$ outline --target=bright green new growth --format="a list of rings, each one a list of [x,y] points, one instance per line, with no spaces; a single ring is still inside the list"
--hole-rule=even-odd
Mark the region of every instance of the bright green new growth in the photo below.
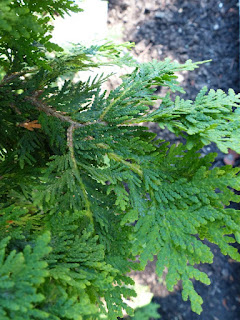
[[[46,52],[54,48],[49,42],[49,27],[44,18],[77,9],[70,1],[48,1],[44,8],[41,1],[12,1],[4,0],[0,20],[1,81],[0,86],[0,194],[1,198],[0,213],[0,278],[0,319],[61,319],[86,320],[99,319],[103,313],[111,320],[121,317],[123,308],[131,315],[131,310],[124,301],[135,294],[129,285],[134,283],[127,274],[131,270],[142,269],[157,255],[157,273],[161,278],[164,268],[168,268],[166,283],[170,291],[180,279],[183,284],[183,300],[190,299],[193,311],[201,313],[202,298],[195,292],[191,279],[195,279],[207,284],[211,283],[207,276],[194,267],[200,263],[211,263],[214,256],[204,240],[217,244],[223,253],[240,262],[240,255],[231,244],[240,239],[239,228],[240,224],[238,210],[225,208],[231,201],[240,202],[239,196],[234,194],[233,189],[239,190],[239,170],[227,166],[210,170],[215,155],[200,156],[199,150],[206,144],[213,142],[225,153],[229,147],[240,152],[240,116],[239,109],[240,95],[204,89],[200,92],[195,101],[171,100],[169,94],[161,98],[154,94],[158,86],[165,86],[171,91],[181,91],[174,72],[197,69],[199,63],[188,61],[183,65],[168,60],[139,64],[122,52],[131,45],[116,46],[110,43],[88,48],[77,46],[71,54],[55,53],[55,58],[47,59]],[[108,94],[101,87],[109,76],[100,75],[75,83],[67,79],[61,88],[57,84],[60,75],[71,77],[76,71],[93,70],[103,65],[129,65],[132,71],[122,77],[122,84]],[[168,142],[156,140],[156,135],[138,123],[155,122],[173,132],[186,138],[186,145],[168,147]],[[22,29],[22,14],[29,23]],[[156,108],[157,100],[162,102]],[[233,114],[232,107],[237,108]]]

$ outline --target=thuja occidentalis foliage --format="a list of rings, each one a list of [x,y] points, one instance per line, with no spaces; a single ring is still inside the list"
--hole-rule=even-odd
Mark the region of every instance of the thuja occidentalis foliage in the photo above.
[[[202,299],[194,289],[192,278],[210,285],[209,277],[195,267],[200,263],[212,263],[213,255],[207,244],[215,243],[223,253],[240,262],[240,255],[232,244],[240,239],[238,210],[227,208],[230,202],[239,202],[239,196],[235,195],[234,190],[239,190],[239,169],[228,166],[209,170],[216,154],[201,155],[199,149],[213,141],[222,152],[227,152],[228,147],[240,153],[240,95],[235,93],[202,89],[194,101],[177,98],[173,101],[169,93],[162,97],[156,96],[156,89],[163,86],[168,88],[168,92],[183,92],[174,73],[197,68],[198,64],[191,61],[181,64],[167,60],[140,64],[124,53],[130,44],[117,45],[107,43],[86,48],[77,44],[69,54],[51,42],[51,20],[57,14],[62,16],[66,13],[79,10],[72,1],[2,0],[0,20],[0,51],[1,71],[0,94],[0,197],[0,318],[4,320],[53,319],[99,319],[105,315],[106,319],[115,320],[121,316],[124,309],[131,315],[132,311],[125,300],[135,295],[133,281],[128,275],[130,270],[143,270],[149,260],[157,256],[156,271],[159,277],[167,267],[166,285],[170,292],[178,281],[182,281],[182,295],[184,300],[190,299],[193,312],[200,314]],[[102,65],[129,66],[131,71],[123,76],[121,84],[109,93],[101,88],[109,77],[101,74],[78,82],[70,81],[76,72],[97,70]],[[187,139],[185,144],[169,146],[168,142],[156,139],[156,135],[145,126],[152,121]],[[64,81],[62,86],[58,85],[60,76]]]

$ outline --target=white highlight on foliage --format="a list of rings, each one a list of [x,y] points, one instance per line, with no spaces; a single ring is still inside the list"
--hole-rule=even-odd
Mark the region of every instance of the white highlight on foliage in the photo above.
[[[57,17],[53,23],[54,27],[53,36],[52,41],[62,46],[66,46],[70,43],[79,43],[83,44],[87,46],[92,44],[94,41],[98,41],[102,40],[107,37],[107,16],[108,10],[107,1],[97,0],[87,0],[83,1],[77,0],[79,1],[74,1],[85,11],[77,13],[73,13],[70,15],[65,14],[64,18]]]

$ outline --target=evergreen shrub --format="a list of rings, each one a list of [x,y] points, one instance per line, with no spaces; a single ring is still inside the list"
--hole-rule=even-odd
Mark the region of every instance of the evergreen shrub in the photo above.
[[[166,285],[170,291],[180,279],[183,287],[182,294],[184,300],[190,299],[193,312],[200,313],[202,300],[195,290],[191,279],[196,279],[208,285],[210,281],[207,275],[196,268],[199,263],[212,263],[213,255],[207,243],[215,243],[223,253],[240,262],[240,255],[232,244],[240,239],[238,210],[226,208],[230,202],[240,202],[239,196],[232,190],[239,190],[239,169],[226,166],[209,170],[216,154],[201,156],[200,149],[213,141],[221,151],[227,152],[228,147],[240,153],[240,95],[235,93],[202,89],[194,101],[177,98],[173,101],[169,93],[160,98],[156,93],[157,87],[167,87],[169,92],[183,92],[174,73],[197,68],[199,64],[191,61],[181,64],[168,60],[138,64],[127,54],[122,54],[131,44],[116,45],[107,43],[86,48],[78,44],[71,53],[67,53],[51,42],[51,19],[58,15],[80,10],[72,1],[40,0],[2,0],[0,16],[0,102],[0,272],[0,320],[56,319],[100,319],[100,314],[111,320],[121,317],[123,308],[132,316],[131,310],[125,300],[134,295],[133,281],[128,274],[130,270],[143,270],[149,260],[157,256],[156,271],[159,277],[167,267]],[[66,79],[61,87],[57,85],[59,77],[70,76],[79,71],[94,70],[103,65],[130,66],[132,71],[122,76],[122,83],[108,94],[101,86],[109,77],[101,74],[76,83]],[[140,124],[154,122],[185,138],[186,144],[168,146],[168,142],[156,139],[156,134]],[[158,108],[152,108],[158,102]]]

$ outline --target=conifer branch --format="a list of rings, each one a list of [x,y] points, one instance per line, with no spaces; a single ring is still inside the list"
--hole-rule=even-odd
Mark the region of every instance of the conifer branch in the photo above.
[[[120,100],[121,102],[122,97],[126,95],[127,92],[131,90],[134,85],[130,86],[127,89],[123,90],[123,92],[107,106],[103,111],[100,117],[98,118],[101,120],[103,120],[105,116],[114,105],[116,105]]]
[[[67,142],[71,156],[74,162],[76,162],[75,159],[74,152],[73,141],[73,137],[74,125],[72,125],[68,128],[67,133]]]
[[[0,87],[11,81],[17,77],[18,77],[25,74],[26,72],[27,71],[24,71],[20,72],[16,72],[9,75],[5,75],[0,84]]]
[[[10,82],[16,78],[24,75],[28,73],[32,73],[36,71],[38,69],[36,68],[35,68],[31,70],[26,70],[19,72],[15,72],[10,74],[6,74],[2,80],[0,84],[0,88],[1,87]]]
[[[42,101],[41,101],[36,98],[37,96],[37,94],[33,95],[35,96],[29,97],[30,96],[25,97],[25,100],[31,103],[35,106],[41,111],[45,112],[48,115],[54,116],[64,122],[68,122],[69,123],[75,127],[82,127],[88,123],[82,124],[75,121],[70,118],[69,116],[65,115],[62,114],[58,112],[53,108]]]
[[[141,269],[157,255],[156,273],[161,278],[164,268],[168,269],[166,284],[171,291],[180,279],[183,285],[183,300],[190,299],[193,311],[200,314],[202,300],[195,291],[191,279],[196,279],[205,284],[211,283],[206,274],[194,268],[200,263],[212,263],[213,254],[203,239],[216,244],[223,253],[240,262],[240,256],[236,248],[232,246],[235,238],[240,244],[240,232],[239,210],[224,208],[231,202],[240,202],[240,197],[232,191],[240,189],[239,169],[228,166],[210,169],[214,160],[214,154],[201,157],[198,149],[213,141],[224,152],[230,148],[239,151],[240,119],[239,107],[240,97],[231,90],[226,94],[220,90],[201,90],[194,101],[176,98],[174,102],[168,94],[161,98],[156,95],[156,87],[167,87],[174,92],[183,92],[174,72],[196,69],[198,65],[190,60],[183,64],[167,60],[140,64],[123,51],[130,45],[94,44],[88,48],[79,45],[50,59],[45,53],[62,50],[55,44],[50,42],[52,26],[50,16],[78,10],[72,0],[22,1],[1,0],[0,53],[3,65],[0,81],[0,124],[1,130],[0,153],[1,162],[0,177],[0,279],[0,314],[5,320],[24,319],[99,319],[100,313],[110,320],[123,319],[122,309],[131,317],[131,311],[125,302],[128,297],[135,296],[135,292],[127,286],[134,283],[127,275],[127,271]],[[107,94],[101,86],[110,76],[98,75],[76,83],[66,80],[60,90],[55,84],[57,77],[66,74],[110,64],[134,67],[133,71],[122,76],[122,84]],[[168,143],[155,139],[155,134],[137,125],[141,122],[154,122],[185,138],[187,144],[168,147]],[[156,100],[161,100],[160,106],[153,110],[149,107],[155,104]],[[28,130],[19,130],[18,126],[23,127]],[[43,235],[39,237],[39,229]],[[42,128],[41,133],[36,130]]]
[[[91,222],[93,222],[93,218],[90,206],[90,203],[88,199],[87,192],[86,190],[78,169],[77,163],[74,152],[73,137],[73,133],[75,128],[76,128],[72,123],[71,125],[67,131],[67,142],[69,149],[76,177],[79,183],[80,187],[81,188],[85,204],[88,217],[89,217]]]
[[[118,162],[120,162],[124,164],[124,165],[128,167],[134,172],[138,174],[141,178],[143,177],[143,173],[139,165],[135,164],[132,163],[125,160],[121,157],[115,153],[109,153],[108,155],[110,159],[112,159]]]
[[[37,92],[32,96],[31,97],[27,96],[26,95],[25,100],[29,102],[35,106],[41,111],[45,112],[48,115],[55,117],[64,122],[67,122],[74,126],[75,128],[79,128],[90,125],[94,124],[99,123],[103,125],[107,125],[108,124],[104,121],[98,121],[90,122],[80,123],[71,119],[71,117],[64,115],[42,101],[38,99],[37,98],[39,94],[39,92]]]

